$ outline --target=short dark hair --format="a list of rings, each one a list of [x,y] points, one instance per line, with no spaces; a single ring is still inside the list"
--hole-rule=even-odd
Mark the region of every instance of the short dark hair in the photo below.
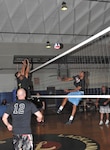
[[[18,71],[15,73],[15,77],[17,77]]]

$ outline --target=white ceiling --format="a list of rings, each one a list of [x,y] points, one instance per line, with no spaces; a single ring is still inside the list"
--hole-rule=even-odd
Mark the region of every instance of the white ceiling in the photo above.
[[[90,36],[102,30],[110,25],[110,0],[99,0],[101,1],[95,0],[64,0],[67,4],[68,10],[66,11],[61,11],[61,8],[62,0],[0,0],[0,21],[1,19],[0,26],[0,42],[10,42],[41,43],[45,43],[49,40],[52,43],[59,42],[76,44],[86,39]]]
[[[0,57],[0,68],[11,68],[16,66],[11,64],[13,64],[13,56],[16,55],[37,55],[41,52],[42,56],[44,54],[44,50],[41,45],[41,51],[38,49],[38,53],[30,50],[26,51],[24,44],[28,44],[27,47],[31,46],[33,50],[36,44],[44,45],[48,40],[50,43],[54,43],[59,42],[65,44],[63,45],[69,44],[73,46],[85,40],[91,36],[99,32],[109,26],[110,26],[110,0],[64,0],[67,4],[68,10],[66,11],[61,11],[61,5],[63,1],[61,0],[0,0]],[[3,65],[6,59],[7,65]],[[53,52],[54,56],[58,52]],[[63,49],[60,53],[66,50],[67,49]],[[49,53],[50,55],[50,50]]]

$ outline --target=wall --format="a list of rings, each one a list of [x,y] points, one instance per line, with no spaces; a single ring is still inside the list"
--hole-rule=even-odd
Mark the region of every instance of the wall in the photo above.
[[[71,45],[65,44],[64,48],[59,50],[56,50],[52,47],[51,49],[47,49],[45,48],[45,44],[31,43],[0,43],[0,74],[4,74],[6,73],[8,74],[15,73],[19,66],[22,67],[19,65],[13,64],[13,59],[14,55],[26,56],[35,55],[33,56],[44,55],[53,55],[51,56],[55,55],[55,56],[66,51],[67,50],[73,46]]]
[[[0,74],[0,93],[3,92],[12,92],[12,91],[16,86],[16,80],[14,76],[14,74]]]

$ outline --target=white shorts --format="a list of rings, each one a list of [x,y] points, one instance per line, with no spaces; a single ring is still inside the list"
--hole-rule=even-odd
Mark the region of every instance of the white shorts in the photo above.
[[[110,113],[110,109],[109,105],[105,106],[100,106],[99,112],[102,113]]]

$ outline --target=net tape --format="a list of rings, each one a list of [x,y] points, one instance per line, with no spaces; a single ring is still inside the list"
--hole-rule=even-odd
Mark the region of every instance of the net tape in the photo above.
[[[110,95],[41,95],[39,96],[35,95],[30,96],[33,98],[35,97],[40,98],[104,98],[109,99],[110,97]]]

